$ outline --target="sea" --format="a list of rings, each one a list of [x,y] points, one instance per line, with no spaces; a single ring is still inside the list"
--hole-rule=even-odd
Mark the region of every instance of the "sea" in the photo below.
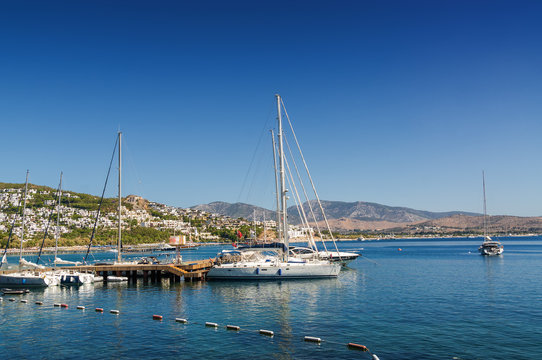
[[[0,358],[6,359],[255,359],[370,359],[373,353],[380,359],[542,359],[542,237],[501,237],[505,254],[497,257],[485,257],[477,254],[482,238],[384,240],[338,242],[339,251],[359,251],[363,255],[344,268],[337,279],[274,281],[215,281],[170,283],[166,278],[157,283],[117,283],[35,289],[26,295],[4,295],[0,305]],[[182,252],[183,260],[206,259],[231,246],[206,246]],[[113,260],[114,253],[94,254],[97,261]],[[348,348],[348,342],[368,347],[368,352]],[[61,255],[66,260],[81,260],[82,254]],[[303,341],[305,336],[321,338],[321,343]],[[274,336],[260,335],[261,329],[272,331]],[[240,326],[240,331],[227,330],[226,325]],[[67,304],[68,308],[53,307],[55,303]],[[206,321],[216,323],[218,327],[205,326]],[[175,322],[176,317],[186,319],[186,323]],[[153,320],[153,315],[162,315],[162,320]],[[95,308],[104,308],[104,313],[95,312]],[[119,314],[111,314],[109,310],[118,310]],[[128,258],[143,256],[132,253]],[[162,260],[169,255],[158,254]],[[14,264],[17,258],[7,258]]]

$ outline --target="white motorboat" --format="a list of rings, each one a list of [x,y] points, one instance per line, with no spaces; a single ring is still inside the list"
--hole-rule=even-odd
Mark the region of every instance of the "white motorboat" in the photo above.
[[[26,287],[33,286],[40,287],[44,287],[58,285],[58,280],[53,274],[36,272],[23,271],[14,273],[0,275],[0,286],[19,287],[23,286]]]

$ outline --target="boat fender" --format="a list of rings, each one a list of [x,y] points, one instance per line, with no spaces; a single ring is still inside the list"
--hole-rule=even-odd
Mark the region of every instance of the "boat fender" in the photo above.
[[[364,351],[368,351],[368,348],[366,346],[358,344],[352,343],[348,343],[347,345],[349,348],[356,349]]]
[[[84,306],[77,306],[77,309],[82,310],[86,309],[85,308]]]
[[[311,342],[319,343],[321,342],[321,338],[308,336],[305,336],[304,339],[304,341]]]
[[[260,269],[258,268],[257,267],[256,272],[257,275],[260,274]]]
[[[205,326],[210,327],[215,327],[215,328],[219,326],[217,325],[219,324],[211,322],[207,322],[206,321]]]
[[[96,308],[95,311],[98,312],[102,312],[103,313],[104,312],[103,308]]]
[[[259,332],[260,334],[268,336],[274,336],[274,332],[269,330],[260,329]]]
[[[154,315],[152,316],[153,320],[160,320],[160,322],[163,318],[163,316],[159,315]]]
[[[113,314],[117,314],[117,315],[121,312],[118,310],[110,310],[110,313]]]
[[[182,318],[176,318],[175,321],[181,323],[187,323],[187,320]]]
[[[278,274],[278,275],[282,275],[282,269],[279,269]]]
[[[239,331],[240,329],[240,327],[239,326],[231,325],[226,325],[226,329],[228,330],[232,330]]]

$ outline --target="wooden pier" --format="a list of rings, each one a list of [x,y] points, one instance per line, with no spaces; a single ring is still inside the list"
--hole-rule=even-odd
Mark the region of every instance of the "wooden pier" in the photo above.
[[[56,269],[68,270],[72,270],[92,272],[103,277],[106,283],[108,275],[121,276],[126,276],[131,281],[135,282],[138,277],[143,277],[144,281],[150,280],[154,282],[160,280],[164,277],[169,278],[173,282],[180,282],[182,277],[186,281],[201,281],[206,279],[206,275],[214,263],[212,259],[198,260],[191,262],[176,264],[104,264],[57,267]],[[34,269],[33,271],[43,272],[53,270],[50,268],[45,269]],[[16,272],[16,270],[1,272],[2,273]]]

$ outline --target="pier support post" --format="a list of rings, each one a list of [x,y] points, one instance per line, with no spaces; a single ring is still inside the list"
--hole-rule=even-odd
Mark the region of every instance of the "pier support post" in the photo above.
[[[108,279],[108,271],[103,271],[102,274],[103,278],[103,282],[106,283],[107,283]]]
[[[148,281],[148,270],[143,270],[143,278],[145,283],[149,282]]]

